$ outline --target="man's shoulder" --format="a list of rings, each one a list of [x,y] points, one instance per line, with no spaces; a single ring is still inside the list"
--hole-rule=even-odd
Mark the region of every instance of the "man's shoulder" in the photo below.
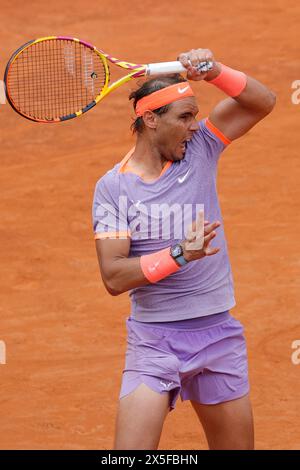
[[[113,184],[119,177],[119,171],[120,163],[117,163],[114,167],[108,170],[98,179],[97,184]]]
[[[205,135],[208,130],[209,132],[209,128],[207,124],[208,120],[208,117],[204,117],[206,118],[202,118],[199,122],[198,120],[198,126],[199,126],[197,131],[195,131],[193,135],[200,137],[201,139],[205,139]]]
[[[209,156],[218,156],[230,142],[210,121],[208,117],[206,117],[199,121],[199,128],[194,134],[192,140],[192,144],[199,149],[202,148],[202,151]]]
[[[112,168],[108,170],[105,174],[100,177],[96,183],[96,192],[109,193],[116,196],[118,192],[119,182],[119,168],[120,164],[118,163]]]
[[[199,126],[197,130],[193,132],[192,138],[189,144],[191,148],[191,150],[202,153],[206,151],[206,146],[205,125],[205,119],[203,119],[198,122]]]

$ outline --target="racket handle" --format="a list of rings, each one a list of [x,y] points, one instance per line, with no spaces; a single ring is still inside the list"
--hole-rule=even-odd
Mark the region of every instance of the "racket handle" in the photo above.
[[[180,61],[174,61],[172,62],[165,62],[148,64],[146,70],[146,75],[154,75],[165,74],[180,73],[188,71],[181,63]],[[198,70],[203,71],[201,72],[206,72],[212,69],[213,64],[210,60],[209,62],[205,61],[198,64]]]

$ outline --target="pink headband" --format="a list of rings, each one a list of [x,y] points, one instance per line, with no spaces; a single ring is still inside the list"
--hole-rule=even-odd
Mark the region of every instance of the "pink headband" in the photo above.
[[[154,110],[178,100],[182,99],[187,97],[194,96],[193,90],[188,82],[181,82],[170,86],[166,87],[155,92],[142,98],[137,102],[136,109],[136,114],[139,118],[147,110]]]

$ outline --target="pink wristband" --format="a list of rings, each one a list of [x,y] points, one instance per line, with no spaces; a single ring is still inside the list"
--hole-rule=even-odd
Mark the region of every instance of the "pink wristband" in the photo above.
[[[242,72],[233,69],[220,63],[219,64],[221,67],[221,72],[215,79],[206,82],[214,85],[223,91],[228,95],[232,97],[236,97],[239,96],[246,86],[247,82],[247,76]]]
[[[162,279],[179,270],[180,268],[171,256],[170,253],[170,247],[159,251],[148,255],[141,256],[140,261],[140,265],[144,275],[151,283],[155,283]]]

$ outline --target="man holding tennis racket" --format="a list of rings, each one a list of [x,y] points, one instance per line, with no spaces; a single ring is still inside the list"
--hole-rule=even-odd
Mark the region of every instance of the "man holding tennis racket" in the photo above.
[[[129,96],[133,101],[136,117],[132,127],[137,136],[136,145],[124,159],[98,181],[94,195],[93,216],[96,245],[103,282],[113,296],[130,290],[132,309],[127,321],[128,345],[121,389],[114,449],[157,449],[164,421],[168,412],[174,408],[177,398],[190,401],[204,429],[210,449],[252,449],[254,445],[252,416],[249,394],[246,348],[242,325],[228,313],[235,304],[231,271],[216,188],[217,165],[221,152],[234,140],[242,136],[273,109],[276,97],[266,86],[241,72],[216,62],[211,51],[206,49],[196,49],[180,55],[179,60],[187,70],[187,79],[206,82],[202,87],[215,85],[229,96],[217,105],[206,119],[197,120],[198,106],[190,83],[179,75],[160,76],[147,81]],[[199,70],[198,65],[203,62],[212,63],[212,69]]]

